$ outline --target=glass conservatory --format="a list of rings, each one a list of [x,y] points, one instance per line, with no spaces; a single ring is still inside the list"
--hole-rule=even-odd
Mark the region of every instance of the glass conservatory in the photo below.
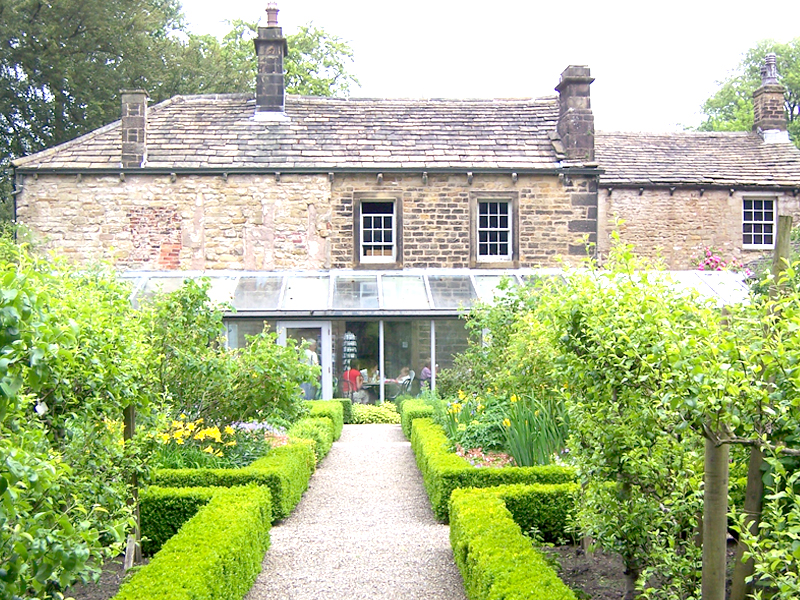
[[[131,300],[135,305],[158,291],[169,292],[178,289],[186,278],[208,278],[210,299],[226,307],[225,320],[227,343],[232,347],[243,347],[248,337],[260,333],[266,326],[277,333],[279,342],[284,344],[290,337],[303,345],[315,341],[322,373],[319,396],[325,399],[346,395],[343,374],[354,367],[364,375],[365,387],[374,401],[390,398],[397,393],[397,380],[405,367],[412,378],[410,392],[415,395],[425,386],[436,387],[436,368],[451,367],[454,355],[466,348],[467,336],[462,317],[477,301],[491,302],[504,289],[499,285],[504,279],[516,286],[533,277],[561,276],[561,269],[480,270],[426,269],[395,271],[340,270],[320,272],[304,271],[262,272],[234,271],[179,272],[131,271],[123,274],[133,285]],[[741,275],[725,272],[678,271],[664,274],[677,289],[691,289],[722,304],[746,301],[747,289]]]

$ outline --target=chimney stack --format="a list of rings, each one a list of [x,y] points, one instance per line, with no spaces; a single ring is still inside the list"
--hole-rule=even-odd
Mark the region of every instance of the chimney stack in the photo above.
[[[288,51],[287,43],[278,24],[277,17],[279,11],[275,2],[269,2],[266,11],[268,16],[267,27],[259,27],[257,37],[254,41],[257,58],[256,107],[255,119],[271,120],[283,118],[285,107],[285,86],[283,64],[284,57]]]
[[[770,53],[765,56],[765,61],[761,68],[762,84],[753,94],[754,118],[753,130],[759,133],[765,142],[789,142],[787,127],[787,121],[785,109],[784,88],[778,81],[777,64],[776,54]]]
[[[561,140],[566,158],[571,161],[594,162],[594,122],[590,99],[590,86],[594,79],[590,75],[590,67],[578,65],[570,65],[561,74],[560,81],[555,90],[559,92],[559,117],[557,125],[557,132]]]
[[[147,158],[146,135],[148,93],[143,90],[121,90],[121,99],[122,148],[121,159],[122,168],[138,168],[144,166]]]

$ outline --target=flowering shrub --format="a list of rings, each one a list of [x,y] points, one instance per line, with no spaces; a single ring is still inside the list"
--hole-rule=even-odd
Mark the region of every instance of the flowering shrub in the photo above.
[[[457,400],[443,401],[435,404],[435,419],[444,429],[453,446],[459,445],[468,449],[480,448],[489,451],[500,451],[504,449],[502,422],[508,410],[508,400],[502,397],[493,395],[493,389],[487,394],[469,393],[459,390]]]
[[[720,271],[727,270],[738,273],[742,272],[748,277],[752,275],[750,269],[745,268],[741,262],[734,258],[727,260],[723,259],[720,252],[715,249],[706,247],[700,257],[696,258],[693,262],[693,266],[697,266],[697,270],[704,271]]]
[[[185,414],[181,414],[179,418],[172,421],[164,431],[150,435],[157,445],[151,464],[159,468],[228,468],[245,466],[257,458],[266,454],[270,446],[263,431],[256,429],[242,429],[227,425],[221,429],[215,425],[206,425],[203,419],[188,420]]]

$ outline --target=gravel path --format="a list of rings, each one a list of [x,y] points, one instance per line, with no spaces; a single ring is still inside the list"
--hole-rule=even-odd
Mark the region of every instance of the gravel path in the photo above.
[[[345,425],[343,434],[312,477],[309,488],[291,516],[271,530],[271,547],[264,558],[263,569],[245,600],[465,600],[462,580],[453,559],[449,541],[449,527],[435,522],[409,442],[405,440],[399,425]]]

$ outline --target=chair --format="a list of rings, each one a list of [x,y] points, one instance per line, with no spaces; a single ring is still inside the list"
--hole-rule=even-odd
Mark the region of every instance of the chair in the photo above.
[[[387,396],[387,400],[394,400],[400,396],[409,394],[411,386],[415,377],[415,371],[410,369],[408,379],[407,379],[398,385],[397,392],[391,396]]]

